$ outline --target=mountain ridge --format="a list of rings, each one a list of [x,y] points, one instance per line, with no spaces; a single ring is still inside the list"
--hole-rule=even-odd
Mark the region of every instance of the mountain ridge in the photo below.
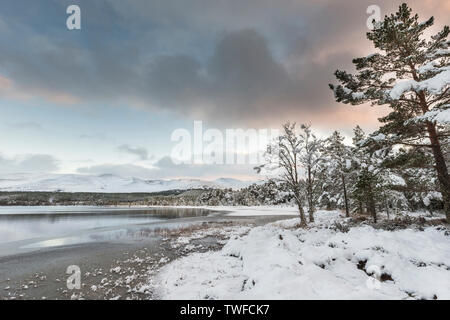
[[[260,181],[245,181],[232,178],[220,178],[213,180],[204,180],[196,178],[156,179],[143,179],[136,177],[130,177],[126,178],[111,174],[93,175],[71,174],[13,174],[0,177],[0,191],[21,191],[80,192],[122,193],[139,192],[149,193],[173,190],[203,189],[210,188],[215,188],[219,189],[230,188],[235,190],[243,188]]]

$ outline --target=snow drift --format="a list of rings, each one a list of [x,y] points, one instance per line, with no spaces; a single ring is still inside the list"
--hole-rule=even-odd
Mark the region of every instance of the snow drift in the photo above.
[[[319,221],[330,220],[327,224],[317,223],[310,229],[293,228],[298,218],[254,228],[247,235],[232,237],[220,252],[195,253],[175,261],[163,268],[158,275],[154,284],[156,291],[162,299],[450,299],[450,237],[447,231],[438,227],[429,227],[422,231],[411,229],[392,231],[377,230],[367,225],[351,228],[346,234],[331,227],[334,221],[340,219],[337,212],[318,211],[317,217]]]

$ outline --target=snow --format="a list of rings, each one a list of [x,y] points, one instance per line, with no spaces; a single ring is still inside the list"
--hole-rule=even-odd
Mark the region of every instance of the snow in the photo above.
[[[401,186],[407,186],[406,181],[400,176],[396,174],[390,174],[389,177],[390,182],[394,185]]]
[[[298,219],[291,219],[253,228],[247,235],[232,236],[220,251],[190,254],[163,267],[151,283],[157,295],[164,299],[435,299],[450,299],[450,245],[448,232],[439,227],[428,227],[420,231],[411,228],[393,231],[378,230],[366,225],[351,228],[346,234],[329,227],[335,222],[344,222],[337,211],[317,211],[317,222],[308,229],[297,228]]]
[[[392,99],[397,100],[406,92],[413,90],[416,91],[425,90],[433,94],[440,94],[450,83],[450,68],[449,67],[441,69],[442,71],[433,77],[429,79],[418,82],[414,80],[408,80],[400,81],[390,90],[389,94]]]
[[[231,216],[258,216],[271,215],[288,216],[290,215],[297,216],[299,215],[297,207],[287,206],[238,206],[234,207],[228,206],[220,206],[218,207],[211,207],[211,209],[222,211],[231,211],[226,215]]]
[[[53,191],[76,192],[97,192],[110,193],[133,192],[156,192],[179,189],[184,190],[198,188],[226,188],[239,189],[250,185],[256,181],[244,181],[228,178],[220,178],[212,181],[196,179],[149,180],[140,179],[134,177],[126,178],[111,174],[99,175],[65,174],[13,174],[11,175],[3,175],[0,180],[0,191]]]
[[[424,74],[431,71],[436,71],[439,70],[435,68],[437,64],[437,62],[435,61],[431,61],[418,68],[418,73],[420,74]]]
[[[373,140],[378,141],[382,141],[386,139],[386,135],[382,134],[384,133],[380,133],[375,136],[371,137]]]
[[[450,123],[450,105],[444,105],[443,108],[448,108],[446,109],[433,109],[420,116],[418,116],[414,118],[407,121],[406,120],[406,124],[409,124],[411,122],[418,122],[429,121],[433,122],[435,121],[441,123]]]
[[[432,191],[431,191],[424,197],[423,201],[425,206],[428,207],[430,206],[431,202],[431,200],[435,199],[438,200],[442,200],[442,194],[440,192]]]
[[[346,159],[346,168],[347,170],[351,169],[352,164],[351,161],[352,160]]]
[[[364,92],[354,92],[351,90],[345,87],[343,87],[344,92],[347,94],[351,95],[353,99],[364,99],[365,97],[365,96]]]
[[[436,114],[434,118],[437,122],[444,123],[450,123],[450,107],[449,109],[443,110]]]
[[[121,268],[122,267],[118,266],[114,268],[111,268],[110,271],[112,273],[120,273],[121,269]]]
[[[355,99],[363,99],[365,98],[365,94],[362,92],[354,92],[356,93],[352,93],[352,97]]]
[[[435,51],[435,56],[442,56],[450,54],[450,50],[448,49],[439,49]]]
[[[415,82],[414,80],[408,80],[404,81],[399,81],[393,88],[390,92],[389,94],[392,99],[399,99],[403,93],[412,90],[413,86]]]

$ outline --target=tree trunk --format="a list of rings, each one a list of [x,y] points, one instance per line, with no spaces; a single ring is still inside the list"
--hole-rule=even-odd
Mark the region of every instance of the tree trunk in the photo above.
[[[314,208],[313,204],[312,195],[309,195],[308,200],[308,206],[309,220],[310,222],[314,222]]]
[[[377,220],[376,207],[372,191],[372,187],[370,183],[368,185],[368,206],[369,212],[372,216],[374,220],[374,223],[377,223]]]
[[[345,179],[344,175],[341,176],[343,185],[344,199],[345,203],[346,217],[350,217],[348,201],[347,194]]]
[[[312,202],[310,199],[309,212],[309,220],[310,222],[314,222],[314,208],[312,204]]]
[[[360,215],[363,215],[363,203],[360,201],[358,201],[358,210]]]
[[[444,209],[446,216],[447,223],[450,223],[450,178],[449,174],[442,151],[437,132],[435,124],[427,120],[426,124],[429,137],[434,158],[435,158],[437,175],[444,204]],[[426,100],[425,94],[421,91],[418,95],[422,110],[424,114],[429,111],[429,107]]]
[[[369,200],[369,206],[370,212],[374,220],[374,223],[377,223],[377,218],[375,202],[374,201],[372,196]]]
[[[314,222],[314,213],[313,194],[313,189],[311,175],[311,167],[308,166],[308,193],[309,219],[310,222]]]
[[[387,200],[386,199],[385,203],[386,210],[387,216],[388,221],[390,219],[389,204]]]
[[[435,159],[436,165],[436,169],[439,183],[444,204],[444,210],[446,215],[446,219],[449,224],[450,222],[450,178],[449,174],[442,151],[441,146],[437,134],[435,124],[427,121],[427,127],[432,148],[433,155]]]
[[[307,224],[306,219],[302,205],[300,201],[296,200],[296,201],[298,208],[300,216],[300,225],[301,227],[305,227]]]

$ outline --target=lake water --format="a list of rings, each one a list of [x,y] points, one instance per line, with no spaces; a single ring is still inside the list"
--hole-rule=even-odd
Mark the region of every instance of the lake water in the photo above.
[[[202,209],[164,208],[123,208],[101,207],[68,207],[57,206],[53,207],[0,207],[0,245],[5,246],[9,243],[22,241],[25,247],[40,247],[71,244],[90,241],[117,239],[131,233],[130,230],[136,231],[147,225],[156,225],[161,222],[160,226],[173,219],[206,216],[212,212]]]

